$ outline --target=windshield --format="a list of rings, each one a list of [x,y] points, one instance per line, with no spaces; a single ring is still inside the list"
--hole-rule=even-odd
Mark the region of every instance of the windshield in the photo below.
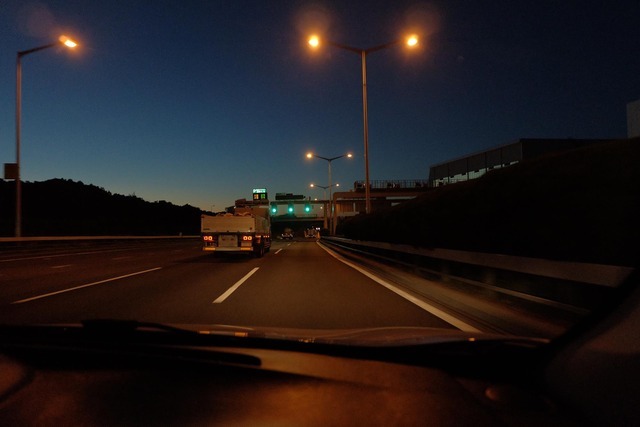
[[[0,75],[0,154],[4,167],[0,190],[0,325],[77,324],[98,319],[116,319],[190,329],[204,333],[239,334],[358,345],[385,345],[488,338],[529,339],[537,345],[561,336],[614,297],[618,288],[638,265],[640,125],[640,9],[637,1],[599,2],[430,1],[426,2],[315,1],[237,1],[77,2],[44,0],[3,2]]]

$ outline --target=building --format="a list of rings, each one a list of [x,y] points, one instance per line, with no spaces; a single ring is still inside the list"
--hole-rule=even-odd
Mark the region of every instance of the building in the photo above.
[[[436,187],[477,178],[492,170],[510,166],[524,160],[539,157],[545,154],[577,148],[592,144],[613,141],[613,139],[520,139],[515,142],[463,157],[431,166],[429,174],[429,187]]]

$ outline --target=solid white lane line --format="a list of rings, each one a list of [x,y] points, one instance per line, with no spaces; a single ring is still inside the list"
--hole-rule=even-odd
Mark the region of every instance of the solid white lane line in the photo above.
[[[114,281],[121,279],[138,275],[158,270],[163,267],[154,268],[129,274],[103,280],[82,285],[54,292],[20,300],[12,302],[12,304],[19,304],[27,302],[52,296],[59,294],[76,290],[96,285]]]
[[[411,302],[426,311],[465,332],[481,332],[480,330],[433,306],[419,299],[405,291],[400,289],[358,266],[344,259],[318,243],[319,246],[336,259],[356,270],[400,296]]]
[[[250,272],[237,282],[230,288],[224,293],[215,300],[214,299],[213,303],[221,303],[229,296],[241,285],[253,275],[259,268],[260,267],[255,267],[255,268],[250,271]]]

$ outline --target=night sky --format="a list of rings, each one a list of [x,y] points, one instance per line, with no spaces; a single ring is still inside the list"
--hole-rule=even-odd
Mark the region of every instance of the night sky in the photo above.
[[[623,138],[627,136],[626,104],[640,98],[640,0],[600,1],[439,0],[427,2],[399,1],[301,1],[107,0],[97,1],[11,0],[0,2],[0,163],[15,162],[15,82],[16,52],[51,43],[62,33],[80,42],[74,51],[61,46],[23,56],[22,179],[29,182],[61,177],[96,185],[115,193],[221,210],[239,198],[250,198],[252,188],[267,188],[272,198],[278,191],[320,197],[322,190],[309,188],[310,182],[327,185],[327,162],[304,158],[308,150],[328,158],[351,152],[355,158],[333,161],[333,180],[346,190],[364,178],[361,63],[358,54],[325,45],[315,52],[305,43],[312,32],[338,43],[363,49],[387,43],[412,32],[420,35],[420,47],[410,50],[398,45],[367,56],[370,165],[370,179],[427,179],[430,165],[525,138]]]

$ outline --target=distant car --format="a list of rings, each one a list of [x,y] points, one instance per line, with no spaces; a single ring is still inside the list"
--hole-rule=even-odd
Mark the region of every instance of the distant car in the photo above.
[[[316,238],[318,234],[319,230],[314,227],[312,227],[310,228],[305,230],[305,237],[308,238]]]
[[[286,233],[282,233],[282,238],[288,240],[293,239],[293,234],[289,232],[284,232]]]

